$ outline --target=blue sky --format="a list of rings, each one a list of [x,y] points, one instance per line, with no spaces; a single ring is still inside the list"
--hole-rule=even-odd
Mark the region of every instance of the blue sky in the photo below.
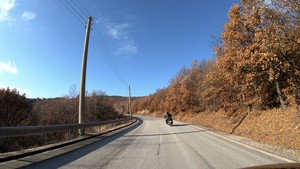
[[[105,91],[107,95],[128,96],[128,85],[131,85],[131,96],[145,96],[154,93],[157,89],[167,87],[170,80],[184,65],[188,67],[192,64],[194,60],[211,59],[214,54],[210,46],[210,35],[219,36],[223,28],[223,24],[228,20],[228,12],[233,3],[238,3],[239,0],[124,0],[19,0],[0,0],[0,87],[17,88],[21,94],[25,93],[27,98],[48,98],[61,97],[69,94],[69,90],[72,85],[77,87],[79,93],[83,48],[86,28],[85,27],[89,14],[93,17],[88,56],[87,69],[86,90],[90,92],[97,90]]]

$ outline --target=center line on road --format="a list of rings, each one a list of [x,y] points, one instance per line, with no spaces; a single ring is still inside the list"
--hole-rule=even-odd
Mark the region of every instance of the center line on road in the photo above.
[[[157,154],[155,155],[159,155],[160,151],[160,147],[162,143],[162,135],[160,135],[159,144],[158,145]]]

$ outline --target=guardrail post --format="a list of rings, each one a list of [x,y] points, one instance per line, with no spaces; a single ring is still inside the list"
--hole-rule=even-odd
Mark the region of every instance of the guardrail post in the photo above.
[[[71,138],[70,139],[71,135],[70,130],[68,132],[67,140],[70,140]]]

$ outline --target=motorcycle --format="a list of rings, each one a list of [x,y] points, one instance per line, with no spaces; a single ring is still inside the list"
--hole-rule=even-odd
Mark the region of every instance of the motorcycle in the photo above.
[[[173,125],[173,120],[170,116],[167,120],[167,124],[171,126]]]

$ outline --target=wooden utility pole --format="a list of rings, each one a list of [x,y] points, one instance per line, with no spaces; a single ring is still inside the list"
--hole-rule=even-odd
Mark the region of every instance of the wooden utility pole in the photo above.
[[[129,88],[129,107],[130,117],[132,117],[131,103],[131,96],[130,85]]]
[[[88,19],[86,33],[84,47],[82,64],[81,79],[80,91],[79,106],[79,113],[78,122],[79,124],[84,123],[84,117],[83,117],[85,110],[85,91],[86,73],[87,59],[88,51],[89,39],[91,23],[92,17],[89,17]],[[85,134],[85,132],[84,128],[80,129],[79,130],[79,135],[81,136]]]

